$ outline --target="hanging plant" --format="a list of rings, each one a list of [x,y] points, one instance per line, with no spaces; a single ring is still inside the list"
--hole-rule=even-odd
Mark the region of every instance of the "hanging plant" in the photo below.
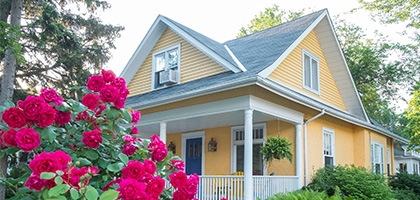
[[[285,158],[286,158],[291,162],[292,162],[292,158],[293,156],[290,150],[291,143],[285,138],[276,137],[272,137],[267,139],[267,141],[262,147],[260,152],[262,153],[263,157],[263,159],[270,163],[271,161],[272,163],[273,159],[281,160]]]

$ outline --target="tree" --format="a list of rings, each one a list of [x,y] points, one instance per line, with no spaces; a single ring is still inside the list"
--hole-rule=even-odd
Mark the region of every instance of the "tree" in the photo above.
[[[256,15],[254,19],[253,18],[247,28],[243,27],[241,28],[239,34],[238,32],[237,38],[239,38],[255,32],[263,30],[280,24],[297,18],[303,15],[304,13],[304,9],[303,9],[299,11],[290,11],[280,10],[278,5],[274,4],[273,7],[269,8],[265,8],[265,11],[259,13],[259,16]]]

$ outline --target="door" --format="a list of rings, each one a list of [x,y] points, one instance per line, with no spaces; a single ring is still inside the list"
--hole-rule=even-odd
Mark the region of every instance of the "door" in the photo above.
[[[202,166],[202,138],[194,138],[190,139],[186,139],[186,157],[185,161],[186,165],[186,174],[192,174],[197,173],[195,174],[200,175],[203,173],[201,172]]]

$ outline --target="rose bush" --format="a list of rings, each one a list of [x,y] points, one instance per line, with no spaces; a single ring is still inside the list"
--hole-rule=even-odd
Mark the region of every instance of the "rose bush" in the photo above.
[[[10,199],[104,199],[122,199],[126,200],[149,199],[193,199],[197,191],[199,179],[196,174],[190,175],[185,174],[183,161],[172,155],[158,136],[154,135],[148,139],[141,139],[138,135],[138,130],[136,126],[141,117],[140,112],[124,106],[127,97],[129,93],[124,79],[115,75],[111,70],[102,70],[100,74],[92,75],[87,81],[86,87],[80,87],[74,88],[83,91],[84,95],[79,103],[78,99],[62,99],[54,89],[41,89],[39,96],[28,96],[24,101],[18,101],[16,105],[8,101],[5,106],[0,106],[0,112],[5,125],[0,127],[0,144],[2,148],[0,157],[8,156],[12,158],[28,151],[32,157],[20,178],[3,178],[1,183],[7,186],[7,191],[12,194]]]

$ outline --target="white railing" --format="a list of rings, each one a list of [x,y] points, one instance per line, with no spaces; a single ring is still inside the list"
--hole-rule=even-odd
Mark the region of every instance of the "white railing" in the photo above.
[[[196,197],[201,200],[220,200],[223,196],[229,200],[244,200],[244,194],[244,177],[235,175],[217,176],[209,176],[200,176],[200,180],[198,192]],[[253,176],[254,188],[253,194],[254,194],[253,200],[258,198],[263,199],[273,196],[278,193],[285,193],[289,191],[293,191],[298,189],[298,177],[294,176]]]

